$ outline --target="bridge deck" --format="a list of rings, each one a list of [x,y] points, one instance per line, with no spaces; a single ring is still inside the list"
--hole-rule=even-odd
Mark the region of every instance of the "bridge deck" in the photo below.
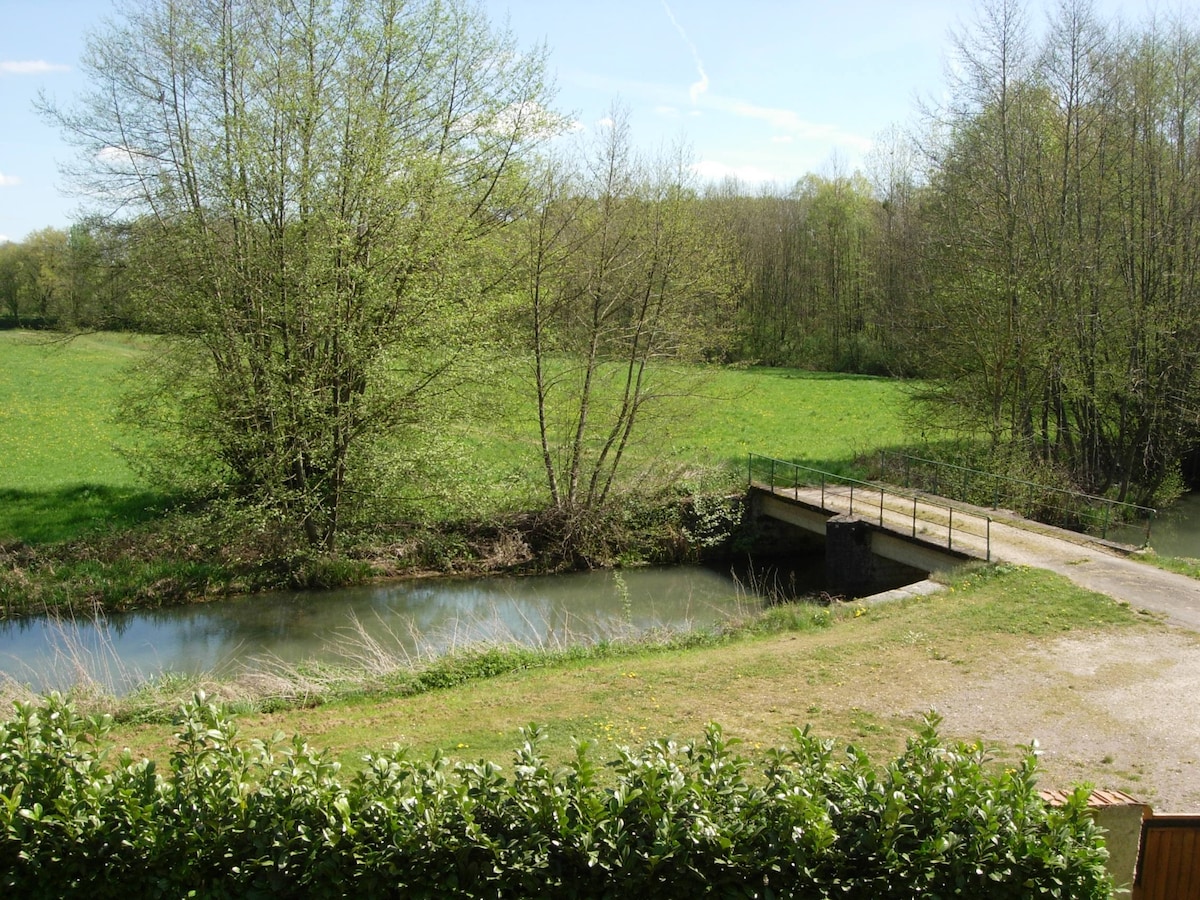
[[[751,483],[754,488],[781,499],[833,514],[855,515],[882,530],[906,538],[913,539],[934,548],[986,560],[990,558],[991,518],[986,512],[930,495],[922,497],[911,492],[891,491],[882,485],[869,487],[852,484],[830,484],[814,486],[773,487],[764,483]]]
[[[767,494],[835,514],[852,514],[879,525],[882,492],[882,530],[899,535],[913,535],[913,509],[916,505],[916,538],[982,559],[985,555],[987,522],[990,517],[991,560],[1050,569],[1081,586],[1139,607],[1161,613],[1174,623],[1200,631],[1200,582],[1128,557],[1130,549],[1024,519],[1012,514],[977,509],[930,495],[917,496],[899,490],[895,493],[876,485],[856,485],[851,511],[850,485],[779,486],[752,480],[752,487]],[[953,534],[948,534],[951,508],[953,512]]]

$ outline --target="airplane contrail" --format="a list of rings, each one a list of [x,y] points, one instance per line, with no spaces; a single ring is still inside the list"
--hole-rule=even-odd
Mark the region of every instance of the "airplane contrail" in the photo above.
[[[700,78],[689,87],[689,95],[692,102],[696,103],[699,96],[708,91],[709,80],[701,58],[696,47],[677,20],[666,0],[662,0],[663,7],[673,25],[691,52]]]

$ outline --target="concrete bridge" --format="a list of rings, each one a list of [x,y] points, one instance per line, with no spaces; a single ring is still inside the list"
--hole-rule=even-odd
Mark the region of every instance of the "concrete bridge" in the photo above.
[[[929,494],[860,481],[765,457],[751,456],[749,471],[750,497],[759,514],[826,537],[826,564],[835,585],[845,572],[853,579],[856,566],[878,566],[880,559],[891,560],[926,571],[945,570],[970,559],[1002,561],[1052,570],[1085,588],[1163,615],[1174,623],[1200,632],[1200,581],[1130,558],[1137,549],[1029,520],[1002,510],[984,510]],[[842,523],[849,523],[844,534],[838,534]],[[835,549],[830,555],[831,533]]]
[[[825,537],[827,578],[836,591],[859,595],[885,574],[889,563],[925,572],[950,569],[970,559],[991,560],[991,517],[976,510],[935,496],[856,480],[778,460],[751,456],[749,485],[752,509],[755,516],[770,518]]]

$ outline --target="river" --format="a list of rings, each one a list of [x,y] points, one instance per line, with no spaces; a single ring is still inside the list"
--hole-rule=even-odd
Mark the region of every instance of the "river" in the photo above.
[[[1164,510],[1152,525],[1150,545],[1159,555],[1177,557],[1200,558],[1200,492],[1193,492],[1184,496],[1168,509]]]
[[[180,607],[118,614],[102,620],[31,619],[0,623],[0,675],[43,692],[89,681],[118,695],[165,673],[224,677],[308,661],[347,663],[380,652],[408,659],[427,657],[474,642],[493,641],[552,647],[640,634],[653,629],[708,628],[734,614],[760,608],[763,600],[728,573],[696,566],[588,572],[549,576],[411,580],[322,592],[264,594]]]
[[[1161,556],[1200,558],[1200,491],[1194,491],[1183,496],[1169,507],[1162,510],[1151,524],[1149,545]],[[1121,526],[1110,531],[1109,538],[1138,547],[1145,543],[1145,524]]]

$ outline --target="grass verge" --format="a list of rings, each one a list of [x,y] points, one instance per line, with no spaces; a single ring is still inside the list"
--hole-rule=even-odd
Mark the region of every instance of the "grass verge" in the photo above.
[[[608,745],[638,745],[645,736],[695,738],[709,721],[719,722],[754,755],[786,740],[791,728],[810,723],[819,732],[882,754],[896,753],[945,688],[1009,665],[1015,656],[1069,634],[1081,638],[1111,631],[1161,627],[1130,610],[1045,571],[981,566],[946,579],[946,591],[932,597],[872,608],[850,604],[829,610],[785,606],[717,635],[694,635],[683,640],[544,651],[482,647],[414,669],[398,663],[393,670],[364,673],[297,671],[253,698],[250,685],[204,686],[237,703],[246,735],[266,737],[277,731],[302,733],[316,746],[333,751],[346,766],[358,766],[363,752],[401,742],[425,754],[438,747],[464,758],[497,758],[511,747],[519,728],[532,721],[547,726],[550,756],[565,760],[576,738]],[[200,682],[171,684],[172,697],[151,693],[127,701],[114,740],[138,753],[163,760],[172,728],[152,718]],[[1013,759],[1017,749],[1000,747],[999,759]],[[952,736],[988,741],[986,732]]]
[[[1200,579],[1200,560],[1192,558],[1178,557],[1169,557],[1161,556],[1152,551],[1135,554],[1134,558],[1161,569],[1179,574],[1195,579]]]

